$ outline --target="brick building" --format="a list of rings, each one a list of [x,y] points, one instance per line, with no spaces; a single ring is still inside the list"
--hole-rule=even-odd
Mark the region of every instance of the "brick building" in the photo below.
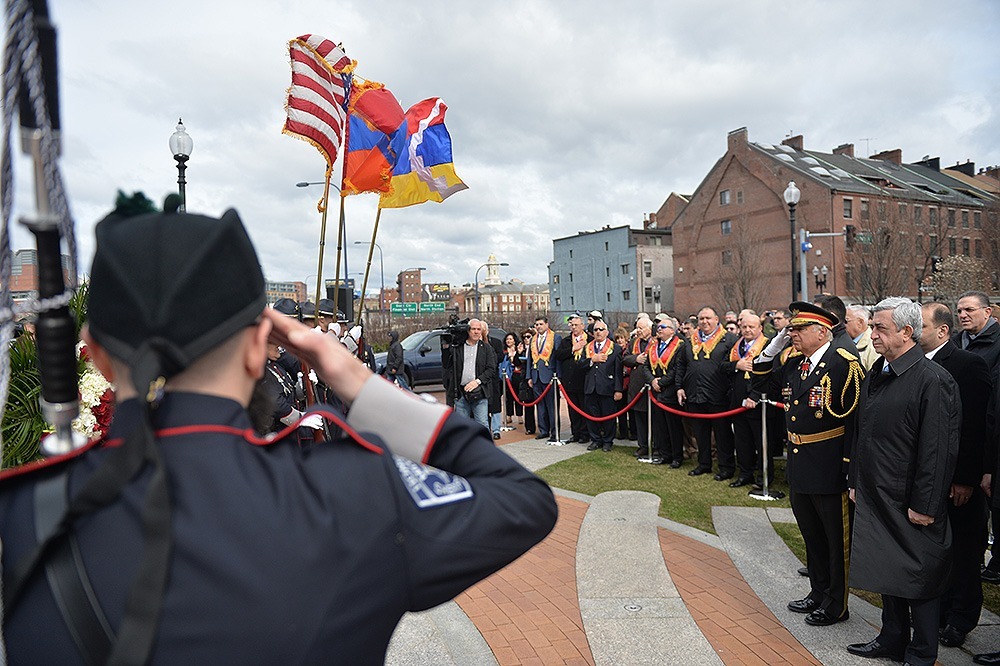
[[[422,301],[422,268],[413,268],[402,271],[398,273],[396,283],[400,302],[418,303]]]
[[[496,285],[492,284],[480,286],[479,290],[480,306],[480,314],[484,316],[490,313],[520,314],[525,313],[547,315],[549,310],[549,289],[547,284],[526,284],[515,279],[510,282]],[[464,292],[463,312],[470,316],[475,313],[476,290],[470,289]]]
[[[267,280],[265,283],[265,290],[267,302],[271,304],[282,298],[289,298],[297,302],[307,300],[307,296],[308,287],[304,282],[298,281],[275,281]]]
[[[813,268],[827,267],[826,292],[846,296],[849,301],[871,303],[889,294],[917,297],[927,290],[935,258],[964,254],[988,266],[995,265],[996,245],[986,230],[996,219],[995,168],[976,174],[972,164],[963,165],[961,180],[950,169],[940,170],[937,159],[926,159],[914,164],[903,163],[901,150],[888,151],[866,158],[854,157],[854,145],[843,144],[828,154],[805,149],[803,136],[790,137],[778,145],[749,142],[746,127],[728,133],[728,148],[671,223],[676,311],[684,315],[710,303],[721,310],[751,307],[761,310],[786,305],[792,298],[792,231],[783,192],[793,180],[802,194],[796,209],[797,226],[811,233],[831,236],[809,238],[813,246],[806,255],[807,293],[803,296],[796,280],[795,299],[815,293]],[[795,262],[800,262],[796,235]]]
[[[11,275],[9,288],[15,301],[38,297],[38,258],[36,249],[19,249],[12,254]],[[70,284],[69,261],[69,255],[61,255],[61,261],[63,272],[64,284]]]

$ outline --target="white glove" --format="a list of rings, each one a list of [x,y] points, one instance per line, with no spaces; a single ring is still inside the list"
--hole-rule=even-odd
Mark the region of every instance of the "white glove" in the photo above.
[[[304,413],[300,411],[293,408],[287,415],[279,419],[284,425],[289,426],[295,424]]]
[[[754,361],[763,363],[771,360],[780,354],[787,344],[789,340],[788,331],[788,326],[778,332],[765,348],[761,355]]]
[[[319,383],[318,377],[313,369],[309,369],[309,378],[312,383],[315,384]]]
[[[317,413],[307,415],[299,424],[299,427],[304,427],[319,430],[323,428],[324,424],[324,419],[322,415]]]

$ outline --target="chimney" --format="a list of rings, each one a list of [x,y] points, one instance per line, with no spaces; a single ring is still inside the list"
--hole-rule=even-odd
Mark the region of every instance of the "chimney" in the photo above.
[[[803,135],[799,135],[793,136],[786,139],[781,142],[782,144],[793,148],[798,151],[803,151],[804,142]]]
[[[845,143],[833,149],[832,153],[835,155],[843,155],[854,158],[854,145],[850,143]]]
[[[895,149],[893,150],[883,151],[872,156],[868,159],[886,161],[895,164],[898,166],[902,164],[902,153],[901,149]]]
[[[728,132],[728,150],[733,151],[741,146],[745,146],[748,142],[748,131],[746,127],[741,127],[741,128]]]
[[[928,156],[923,159],[913,164],[926,167],[936,171],[940,171],[940,157],[934,157],[932,158]]]
[[[973,178],[976,174],[975,169],[975,164],[972,162],[967,160],[967,162],[963,164],[956,163],[956,165],[952,167],[948,167],[946,170],[959,172]]]
[[[648,217],[648,221],[647,228],[657,228],[657,213],[650,213]]]
[[[980,175],[996,180],[1000,181],[1000,166],[989,166],[981,171]]]

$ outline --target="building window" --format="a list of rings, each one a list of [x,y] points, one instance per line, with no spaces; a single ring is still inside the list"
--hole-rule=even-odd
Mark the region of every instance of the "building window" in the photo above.
[[[963,242],[962,244],[963,250],[962,252],[965,257],[970,255],[970,238],[963,238]]]
[[[929,240],[928,253],[933,254],[939,254],[939,246],[938,237],[935,233],[929,236]]]
[[[652,277],[652,261],[644,261],[643,264],[644,275],[647,279]]]
[[[853,219],[853,200],[846,197],[843,201],[843,215],[844,219]]]
[[[729,284],[725,284],[723,289],[723,293],[724,297],[727,302],[731,302],[735,300],[735,291],[733,285]]]
[[[930,207],[929,210],[929,224],[932,226],[936,226],[938,223],[938,207]]]
[[[975,258],[982,258],[982,248],[981,239],[976,238],[974,242]]]
[[[898,203],[899,220],[905,220],[907,215],[907,207],[905,203]]]
[[[571,248],[569,251],[569,257],[572,258],[573,258],[573,251]]]
[[[605,251],[608,251],[609,249],[609,244],[607,241],[604,243],[605,249]]]
[[[644,292],[646,301],[651,303],[653,295],[653,291],[651,287],[645,287]]]
[[[570,306],[573,306],[574,304],[575,299],[572,295],[570,298]]]
[[[571,273],[568,274],[569,280],[569,282],[573,282],[573,274]]]
[[[730,204],[730,189],[720,191],[719,196],[720,206],[725,206]]]
[[[869,206],[869,201],[862,198],[860,205],[861,205],[860,214],[862,220],[868,220],[870,215]]]
[[[967,229],[969,228],[969,210],[961,210],[961,216],[962,228]]]
[[[722,250],[722,265],[732,265],[732,250]]]
[[[622,264],[621,267],[621,271],[623,275],[628,275],[630,272],[630,265],[628,264]]]
[[[844,268],[845,283],[846,289],[851,292],[854,288],[853,267],[848,266]]]
[[[662,244],[662,240],[658,235],[657,237],[653,237],[650,241],[650,245],[655,246],[661,246]]]
[[[629,301],[630,299],[630,290],[626,290],[622,291],[623,301]]]
[[[559,284],[560,282],[560,278],[559,274],[555,274],[554,276],[553,274],[553,283],[555,284]]]
[[[606,298],[607,302],[611,303],[611,293],[609,292],[606,293]]]
[[[736,194],[736,200],[737,204],[743,204],[744,202],[744,194],[742,190],[738,190]]]
[[[956,226],[956,211],[953,209],[948,209],[947,214],[947,223],[948,227],[953,228]]]
[[[922,214],[923,210],[922,206],[914,205],[913,216],[914,225],[918,225],[918,226],[922,224]]]
[[[976,229],[982,229],[981,216],[981,212],[975,211],[973,214],[973,227]]]
[[[721,222],[721,235],[727,235],[731,234],[732,230],[732,225],[731,220],[726,219]]]
[[[606,277],[610,277],[610,267],[606,267]]]
[[[950,256],[955,256],[957,253],[957,249],[956,251],[957,245],[956,238],[952,237],[949,240],[949,252]]]
[[[921,234],[915,237],[915,250],[918,255],[923,255],[923,235]]]

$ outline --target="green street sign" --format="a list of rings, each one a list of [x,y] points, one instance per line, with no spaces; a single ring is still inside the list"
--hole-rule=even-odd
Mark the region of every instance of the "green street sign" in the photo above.
[[[421,314],[438,313],[443,313],[445,310],[445,302],[429,302],[423,302],[419,304],[419,310]]]
[[[872,232],[856,232],[854,239],[856,243],[871,245],[873,240],[873,236]]]
[[[407,302],[407,303],[394,302],[390,304],[390,313],[394,316],[412,316],[417,314],[419,304]]]

